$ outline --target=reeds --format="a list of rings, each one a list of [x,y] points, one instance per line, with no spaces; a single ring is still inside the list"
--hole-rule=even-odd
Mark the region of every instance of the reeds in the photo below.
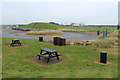
[[[115,30],[117,31],[112,31],[114,32],[110,33],[109,37],[118,37],[118,30]]]
[[[64,34],[60,31],[31,31],[27,32],[27,35],[60,35]]]
[[[98,40],[92,43],[94,44],[94,45],[100,48],[113,48],[114,46],[118,46],[119,39],[118,38],[118,30],[115,31],[110,33],[108,37],[104,39],[104,38]]]

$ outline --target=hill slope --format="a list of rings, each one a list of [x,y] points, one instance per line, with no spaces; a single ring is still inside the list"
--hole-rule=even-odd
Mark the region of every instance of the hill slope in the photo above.
[[[22,26],[22,28],[33,28],[33,26],[34,26],[34,28],[41,28],[41,29],[61,29],[61,28],[69,28],[65,26],[60,26],[60,25],[50,24],[50,23],[37,23],[37,24],[36,23],[30,23],[31,24],[25,25],[25,26]],[[36,25],[35,24],[36,24]],[[35,25],[35,26],[34,25]]]

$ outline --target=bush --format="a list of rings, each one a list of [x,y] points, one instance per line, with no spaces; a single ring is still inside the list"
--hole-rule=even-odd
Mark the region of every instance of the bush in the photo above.
[[[109,37],[118,37],[118,30],[115,30],[117,31],[112,31],[114,32],[110,33]]]
[[[98,40],[92,43],[96,46],[102,48],[112,48],[114,46],[118,46],[116,45],[118,42],[118,37],[106,37],[108,38]]]

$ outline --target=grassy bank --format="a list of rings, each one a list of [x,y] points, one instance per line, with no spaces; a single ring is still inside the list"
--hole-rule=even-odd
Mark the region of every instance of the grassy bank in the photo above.
[[[60,31],[31,31],[27,32],[27,35],[60,35],[64,34]]]
[[[95,64],[94,61],[99,61],[100,56],[99,52],[100,53],[97,49],[90,46],[55,46],[51,44],[42,42],[37,41],[39,40],[25,39],[20,39],[22,42],[23,43],[27,45],[25,46],[13,48],[6,47],[5,44],[10,44],[8,43],[12,40],[9,38],[3,38],[2,47],[3,58],[2,62],[3,62],[2,66],[3,74],[3,78],[116,78],[118,74],[118,55],[110,54],[108,54],[108,56],[107,60],[113,63],[109,65],[99,64]],[[57,50],[59,54],[60,54],[71,59],[66,60],[62,62],[45,67],[40,66],[28,60],[27,57],[36,56],[36,53],[39,53],[41,48],[49,48],[55,50]]]
[[[90,31],[94,32],[95,30],[95,32],[99,30],[99,28],[97,27],[74,27],[62,26],[48,23],[37,23],[35,27],[33,28],[44,29],[68,29],[81,30]],[[32,28],[35,24],[36,23],[32,23],[24,26],[21,26],[21,28]],[[113,31],[117,29],[113,27],[112,27],[108,27],[108,32],[112,32]],[[102,29],[106,27],[102,27],[100,30],[100,32],[101,32],[104,30]]]

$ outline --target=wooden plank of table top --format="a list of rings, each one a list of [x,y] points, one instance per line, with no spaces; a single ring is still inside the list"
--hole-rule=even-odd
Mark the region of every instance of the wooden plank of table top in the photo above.
[[[58,52],[56,50],[52,50],[47,48],[43,48],[41,49],[47,52]]]

